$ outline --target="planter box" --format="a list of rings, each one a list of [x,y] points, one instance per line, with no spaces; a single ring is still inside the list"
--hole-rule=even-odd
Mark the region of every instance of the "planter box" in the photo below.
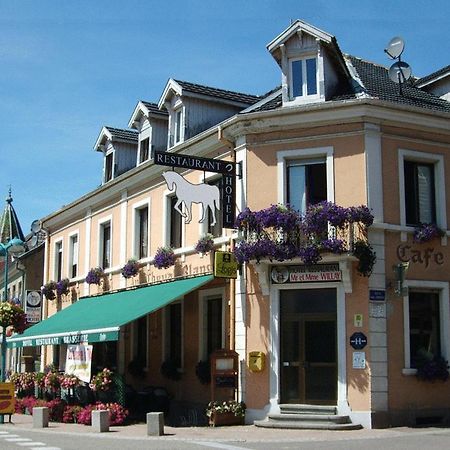
[[[239,416],[233,415],[235,414],[231,412],[219,413],[214,413],[214,411],[209,419],[209,426],[219,426],[240,425],[244,425],[244,416]]]

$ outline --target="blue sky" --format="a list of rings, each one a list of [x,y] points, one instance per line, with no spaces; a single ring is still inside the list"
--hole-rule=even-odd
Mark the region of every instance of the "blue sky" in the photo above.
[[[138,100],[158,101],[169,77],[247,93],[262,94],[281,82],[279,68],[266,49],[266,45],[289,25],[290,21],[300,18],[336,36],[342,51],[388,66],[391,62],[382,51],[393,36],[401,35],[406,43],[403,59],[411,65],[414,75],[423,76],[449,64],[450,44],[448,25],[450,2],[446,1],[301,0],[232,0],[116,1],[0,0],[0,180],[0,199],[5,198],[11,184],[15,207],[25,233],[29,231],[32,220],[42,218],[99,186],[101,182],[102,155],[94,151],[93,146],[103,125],[125,128]]]

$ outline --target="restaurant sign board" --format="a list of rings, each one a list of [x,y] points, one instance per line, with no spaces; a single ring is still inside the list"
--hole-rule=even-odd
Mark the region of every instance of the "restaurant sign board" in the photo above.
[[[273,266],[271,272],[272,283],[276,284],[291,283],[322,282],[334,282],[342,280],[342,273],[339,268],[339,264],[317,264],[319,265],[289,266]]]

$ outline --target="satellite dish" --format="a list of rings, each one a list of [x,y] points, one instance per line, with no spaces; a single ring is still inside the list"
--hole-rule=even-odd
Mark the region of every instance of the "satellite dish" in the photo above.
[[[408,63],[401,61],[393,63],[389,70],[389,78],[394,82],[399,83],[403,83],[408,80],[409,80],[412,74],[411,68]]]
[[[31,248],[33,248],[37,245],[38,241],[38,238],[36,234],[31,238],[31,239],[29,244]]]
[[[32,233],[38,233],[41,229],[41,221],[39,220],[34,220],[31,225],[31,229]]]
[[[388,44],[387,48],[384,50],[390,58],[395,59],[400,58],[400,57],[403,52],[405,44],[403,39],[402,38],[397,36],[397,37],[392,38]]]

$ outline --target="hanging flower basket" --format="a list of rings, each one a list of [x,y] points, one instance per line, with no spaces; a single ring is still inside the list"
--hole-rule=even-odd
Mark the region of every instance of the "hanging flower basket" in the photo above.
[[[14,332],[21,333],[24,331],[27,325],[26,319],[26,315],[22,308],[9,302],[0,302],[0,326],[4,328],[11,327]]]
[[[176,257],[172,248],[168,247],[159,247],[156,252],[153,263],[155,267],[159,269],[168,268],[174,265]]]
[[[67,295],[69,292],[69,279],[67,278],[61,280],[56,283],[56,291],[59,296],[63,295]]]
[[[421,223],[415,228],[413,236],[413,241],[416,243],[423,243],[428,242],[434,239],[442,237],[445,233],[439,228],[438,228],[436,224],[430,223],[429,224],[425,223]]]
[[[86,283],[100,285],[101,281],[105,275],[104,271],[101,267],[97,267],[95,268],[91,268],[86,276]]]
[[[55,282],[53,281],[49,281],[49,282],[42,286],[41,289],[41,293],[49,300],[54,300],[56,297],[55,291],[57,286]]]
[[[208,233],[199,239],[195,247],[195,250],[197,253],[204,254],[208,253],[214,250],[214,242],[213,237],[212,235]]]
[[[134,259],[129,259],[127,263],[122,267],[121,272],[122,276],[125,278],[131,278],[137,275],[140,267],[138,262]]]

